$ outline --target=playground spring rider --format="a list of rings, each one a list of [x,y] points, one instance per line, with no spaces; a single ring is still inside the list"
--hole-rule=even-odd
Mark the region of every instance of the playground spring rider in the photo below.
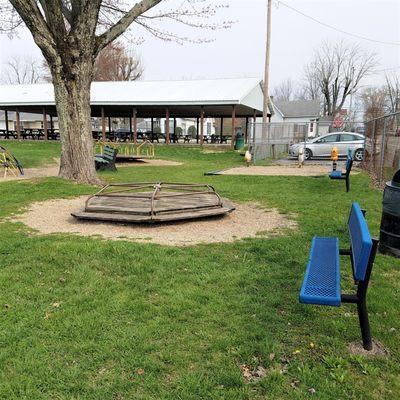
[[[336,171],[337,167],[338,155],[338,151],[336,147],[334,146],[331,151],[331,158],[333,162],[333,171]]]

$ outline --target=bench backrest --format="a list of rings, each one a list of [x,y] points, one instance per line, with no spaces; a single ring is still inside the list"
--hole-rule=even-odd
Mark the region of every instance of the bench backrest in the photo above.
[[[372,239],[363,213],[358,203],[354,202],[352,206],[349,218],[348,225],[351,243],[354,278],[358,281],[364,281],[372,248]]]
[[[353,163],[353,159],[351,157],[347,156],[346,167],[346,174],[349,174],[351,170]]]
[[[110,161],[114,160],[115,155],[116,157],[117,150],[107,145],[105,145],[103,149],[103,158],[108,160]]]

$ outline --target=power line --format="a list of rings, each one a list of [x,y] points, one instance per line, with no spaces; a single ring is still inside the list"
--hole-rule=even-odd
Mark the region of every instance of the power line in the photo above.
[[[400,66],[396,66],[394,67],[390,67],[382,69],[372,71],[375,72],[381,72],[393,70],[400,69]]]
[[[279,0],[277,0],[277,3],[282,5],[303,16],[321,25],[341,33],[350,36],[360,39],[376,43],[388,45],[393,45],[400,46],[400,42],[395,42],[383,41],[370,38],[356,34],[355,34],[342,30],[331,25],[323,22],[311,16],[306,14],[299,10]]]

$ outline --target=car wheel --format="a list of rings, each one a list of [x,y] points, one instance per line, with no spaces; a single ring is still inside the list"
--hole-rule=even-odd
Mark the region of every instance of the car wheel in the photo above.
[[[311,150],[307,148],[305,150],[305,158],[306,160],[310,160],[312,158],[312,154],[313,155]]]
[[[357,149],[354,154],[354,159],[355,161],[359,161],[359,162],[363,160],[364,158],[364,150],[362,149]]]

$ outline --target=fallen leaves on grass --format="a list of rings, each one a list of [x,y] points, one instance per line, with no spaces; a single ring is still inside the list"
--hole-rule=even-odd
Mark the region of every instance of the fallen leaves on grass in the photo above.
[[[240,367],[242,371],[242,374],[244,378],[247,382],[254,382],[259,380],[265,377],[267,373],[267,372],[264,366],[260,365],[259,365],[254,368],[252,368],[246,364],[241,364]]]

